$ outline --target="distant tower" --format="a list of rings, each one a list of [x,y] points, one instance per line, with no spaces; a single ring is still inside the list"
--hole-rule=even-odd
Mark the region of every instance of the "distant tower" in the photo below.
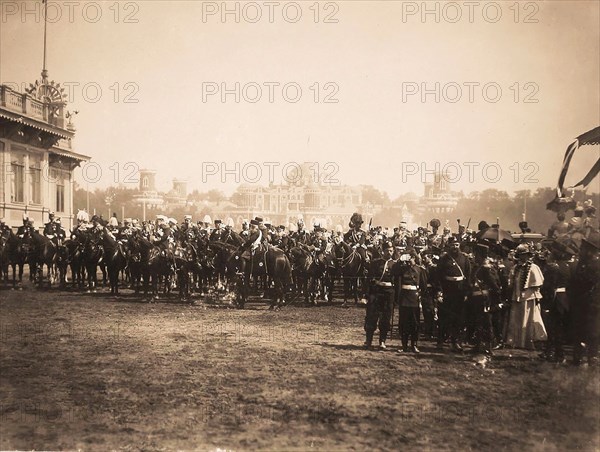
[[[183,180],[175,179],[173,181],[173,189],[178,197],[181,198],[187,198],[187,181]]]
[[[458,201],[456,197],[452,194],[450,182],[450,178],[447,172],[445,173],[439,172],[433,175],[435,176],[433,182],[426,182],[424,185],[424,197],[422,198],[421,207],[427,214],[444,214],[451,213],[456,207]]]
[[[152,170],[144,169],[139,171],[139,188],[141,192],[156,192],[155,179],[156,171]]]

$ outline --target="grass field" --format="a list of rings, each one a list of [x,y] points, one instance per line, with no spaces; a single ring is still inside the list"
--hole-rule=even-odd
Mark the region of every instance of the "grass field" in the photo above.
[[[398,339],[390,340],[391,349],[383,352],[362,350],[364,309],[327,306],[308,308],[294,305],[273,313],[264,303],[250,303],[246,310],[221,309],[200,304],[191,306],[168,302],[145,304],[125,295],[117,301],[106,295],[28,290],[0,292],[0,388],[1,406],[0,449],[169,450],[175,449],[280,450],[284,449],[307,450],[383,449],[394,450],[599,450],[599,381],[597,369],[560,367],[537,360],[535,353],[501,350],[486,367],[479,366],[472,355],[437,351],[432,342],[422,341],[420,356],[396,354]]]

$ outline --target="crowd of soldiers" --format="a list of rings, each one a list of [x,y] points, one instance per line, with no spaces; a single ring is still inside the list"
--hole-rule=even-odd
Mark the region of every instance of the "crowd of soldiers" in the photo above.
[[[315,261],[323,260],[337,242],[345,242],[364,263],[360,284],[366,311],[364,327],[366,335],[365,348],[373,348],[374,334],[379,330],[378,349],[388,349],[394,315],[397,311],[400,340],[399,353],[420,353],[418,341],[421,336],[436,341],[439,350],[448,344],[453,352],[462,352],[468,344],[474,351],[492,355],[494,351],[506,346],[534,349],[544,342],[540,356],[550,361],[565,363],[565,344],[573,344],[573,362],[580,363],[586,354],[590,364],[597,363],[599,322],[600,238],[594,207],[588,203],[576,209],[573,217],[567,222],[564,213],[560,213],[543,241],[518,243],[495,224],[479,223],[476,232],[461,224],[455,233],[435,219],[411,232],[404,221],[392,230],[380,227],[364,228],[361,214],[353,214],[346,232],[339,226],[330,231],[318,223],[309,231],[302,220],[298,221],[296,230],[290,231],[283,225],[271,225],[259,217],[243,222],[239,231],[234,231],[234,224],[208,218],[194,223],[191,215],[186,215],[181,222],[159,214],[154,222],[125,218],[121,223],[114,214],[108,221],[80,210],[71,238],[81,231],[92,233],[106,229],[117,241],[126,241],[132,234],[139,233],[163,250],[168,251],[173,243],[201,237],[210,242],[233,243],[244,253],[253,253],[258,246],[276,246],[287,252],[293,247],[302,246],[313,254]],[[43,234],[58,245],[68,237],[58,218],[51,213],[49,222],[45,224]],[[16,236],[22,236],[33,228],[33,222],[26,217]],[[0,220],[0,235],[10,229]],[[528,232],[527,223],[519,224],[522,233]]]

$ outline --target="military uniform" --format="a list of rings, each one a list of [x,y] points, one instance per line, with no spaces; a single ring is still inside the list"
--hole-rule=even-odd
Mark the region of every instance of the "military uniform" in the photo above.
[[[379,330],[379,340],[380,348],[386,348],[385,342],[391,326],[391,320],[393,312],[394,298],[394,289],[393,285],[394,279],[393,269],[395,261],[390,257],[386,257],[377,259],[372,262],[372,270],[368,290],[368,300],[366,308],[366,313],[364,325],[366,336],[365,347],[371,347],[374,334],[378,327]]]
[[[18,228],[17,233],[16,235],[21,239],[25,237],[25,235],[29,235],[31,236],[34,232],[35,231],[33,227],[29,221],[24,221],[24,224]]]
[[[542,287],[542,291],[544,307],[548,312],[546,325],[547,329],[548,339],[544,356],[548,360],[552,361],[556,360],[561,362],[565,359],[563,346],[566,342],[570,313],[570,305],[567,293],[567,288],[574,276],[577,262],[564,255],[563,253],[554,253],[555,260],[546,265],[544,271],[544,283]]]
[[[443,302],[439,307],[439,319],[440,333],[438,337],[438,347],[442,346],[444,341],[447,337],[450,339],[454,349],[462,350],[460,337],[464,323],[464,305],[468,289],[468,281],[467,279],[471,272],[469,259],[465,254],[459,251],[455,255],[450,251],[441,257],[438,264],[438,277],[443,295]]]
[[[420,317],[420,308],[421,294],[427,290],[427,278],[425,269],[416,264],[414,261],[397,261],[393,272],[396,274],[395,285],[396,298],[399,306],[399,329],[401,337],[402,347],[402,351],[408,351],[408,341],[410,337],[412,351],[418,353],[419,351],[417,347],[419,331]],[[416,253],[411,253],[412,259],[416,258]]]
[[[472,307],[474,327],[474,336],[475,350],[485,352],[491,355],[494,343],[494,331],[492,321],[492,313],[493,307],[498,305],[501,295],[501,280],[496,268],[487,257],[487,247],[482,251],[476,251],[476,253],[486,253],[477,258],[471,270],[469,281],[469,289],[468,302]],[[481,249],[482,245],[478,245],[477,249]]]
[[[345,242],[355,249],[362,258],[364,262],[368,262],[369,258],[367,252],[367,235],[365,231],[357,227],[349,230],[344,236],[344,242]]]
[[[424,334],[430,338],[437,337],[438,331],[438,301],[436,295],[436,287],[439,287],[439,283],[437,279],[437,262],[433,256],[425,257],[425,265],[424,269],[427,279],[427,283],[426,290],[421,293],[421,305],[423,313],[424,323],[423,328]]]
[[[209,237],[210,242],[219,241],[225,241],[225,238],[227,234],[227,231],[223,228],[219,226],[215,229],[212,232]],[[216,223],[219,224],[221,223]]]
[[[571,283],[567,288],[570,302],[573,308],[573,327],[575,343],[573,354],[573,362],[578,365],[583,357],[584,349],[583,344],[587,347],[588,364],[597,364],[598,354],[598,346],[600,330],[600,243],[599,234],[596,230],[590,237],[583,240],[578,263]]]

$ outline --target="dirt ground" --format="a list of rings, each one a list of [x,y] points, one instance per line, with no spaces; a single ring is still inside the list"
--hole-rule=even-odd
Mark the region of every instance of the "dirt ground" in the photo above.
[[[431,341],[422,341],[420,356],[396,354],[398,339],[387,342],[392,347],[384,352],[362,350],[364,309],[335,306],[304,307],[296,304],[277,312],[268,311],[266,303],[250,303],[244,311],[199,304],[191,306],[171,302],[143,303],[128,295],[117,300],[105,294],[82,294],[71,292],[41,292],[27,287],[24,291],[0,290],[0,449],[167,450],[179,449],[214,450],[367,450],[599,450],[600,390],[597,369],[560,367],[537,360],[535,353],[501,350],[486,368],[476,365],[472,355],[437,351]]]

